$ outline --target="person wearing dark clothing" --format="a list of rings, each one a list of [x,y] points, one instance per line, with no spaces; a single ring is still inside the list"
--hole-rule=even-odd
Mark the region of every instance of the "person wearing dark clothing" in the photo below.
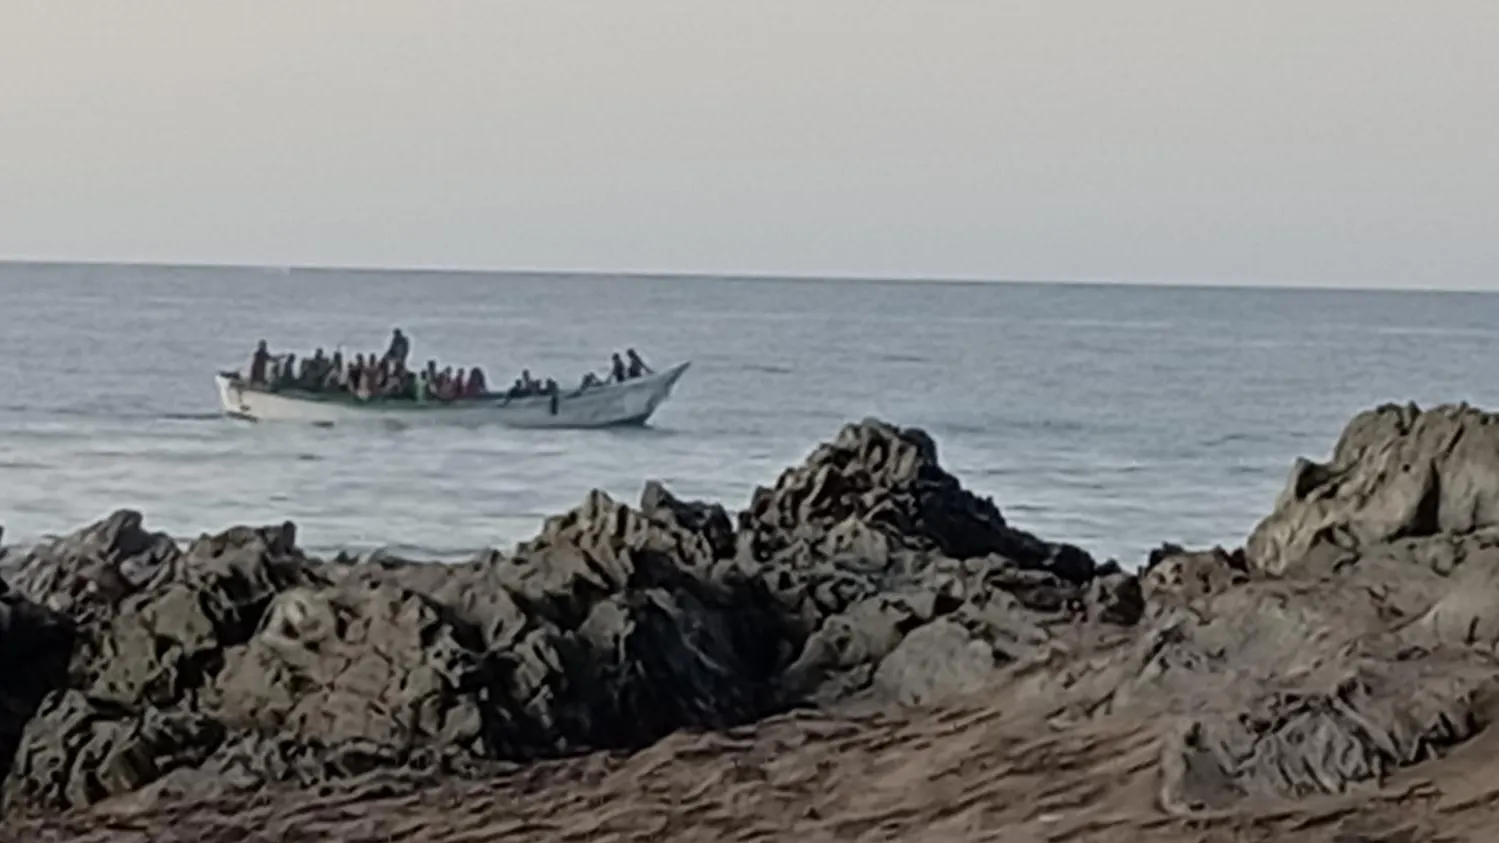
[[[400,364],[404,366],[408,357],[410,348],[408,339],[398,327],[393,332],[392,338],[384,359]]]
[[[271,355],[269,354],[266,341],[262,339],[258,344],[253,354],[249,374],[249,380],[251,384],[264,385],[268,382],[267,376]]]
[[[549,411],[552,416],[558,414],[560,399],[560,391],[557,382],[551,378],[547,378],[541,388],[543,394],[549,397]]]
[[[632,379],[640,377],[647,373],[651,373],[651,370],[638,355],[634,349],[628,349],[626,354],[628,361],[628,377]]]
[[[366,364],[364,356],[361,352],[355,355],[347,374],[347,383],[349,391],[357,393],[364,382],[366,373]]]
[[[303,381],[305,387],[311,389],[321,389],[326,379],[329,361],[322,348],[317,348],[312,358],[304,363],[307,371]]]
[[[295,354],[288,352],[281,361],[280,370],[278,374],[276,387],[282,389],[290,388],[296,386],[297,359]]]
[[[329,366],[324,378],[325,387],[331,391],[340,391],[346,385],[347,376],[341,351],[335,351],[331,358]]]
[[[617,352],[612,355],[610,381],[616,383],[620,383],[627,379],[627,372],[625,363]]]

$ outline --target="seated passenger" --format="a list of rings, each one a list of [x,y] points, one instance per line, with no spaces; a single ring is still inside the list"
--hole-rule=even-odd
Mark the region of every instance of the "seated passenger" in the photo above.
[[[380,367],[385,371],[383,396],[393,398],[401,398],[406,397],[406,371],[404,366],[397,362],[389,361]]]
[[[382,364],[370,365],[366,382],[366,392],[371,396],[379,396],[384,394],[387,386],[387,370]]]
[[[346,386],[347,377],[341,352],[335,351],[325,372],[323,381],[325,389],[335,392],[342,391]]]
[[[296,376],[297,372],[296,366],[297,359],[295,354],[288,352],[282,360],[278,374],[276,387],[282,389],[294,388],[297,384]]]
[[[354,358],[349,367],[345,380],[350,392],[357,393],[362,387],[365,380],[366,368],[364,355],[359,352]]]
[[[611,366],[610,382],[615,383],[622,383],[627,377],[627,372],[624,361],[617,352],[612,355]]]
[[[652,371],[632,348],[627,350],[628,366],[627,376],[632,379],[640,377]]]
[[[316,384],[321,384],[325,378],[328,361],[323,348],[317,348],[309,363],[309,371],[308,376],[310,381]]]
[[[601,379],[594,372],[587,372],[583,377],[580,388],[580,390],[584,390],[602,385]]]
[[[266,385],[268,381],[268,370],[271,359],[271,355],[268,351],[266,340],[260,339],[253,354],[249,372],[249,383],[257,385]]]
[[[474,398],[482,397],[487,394],[487,383],[482,369],[478,367],[474,367],[470,372],[467,387],[467,396]]]
[[[456,399],[462,399],[468,397],[468,377],[467,370],[463,368],[458,368],[454,377],[453,390],[453,397]]]

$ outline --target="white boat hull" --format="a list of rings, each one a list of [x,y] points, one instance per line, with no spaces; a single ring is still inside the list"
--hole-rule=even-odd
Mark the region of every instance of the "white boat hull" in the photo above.
[[[425,402],[382,400],[364,402],[344,396],[327,396],[298,392],[273,392],[250,387],[234,372],[220,372],[215,379],[222,407],[229,416],[256,421],[291,421],[320,424],[330,424],[372,420],[416,424],[496,425],[520,428],[593,428],[644,424],[665,401],[690,364],[683,363],[660,372],[624,382],[559,393],[555,401],[549,396],[509,399],[501,397],[445,402]]]

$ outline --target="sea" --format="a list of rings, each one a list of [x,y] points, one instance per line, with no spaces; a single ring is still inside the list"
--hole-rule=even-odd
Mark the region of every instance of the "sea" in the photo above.
[[[121,507],[142,510],[150,526],[184,538],[242,523],[297,522],[302,546],[316,552],[385,550],[419,558],[456,559],[532,537],[544,518],[576,506],[592,488],[634,502],[646,480],[660,480],[680,496],[717,500],[733,511],[848,422],[870,417],[925,429],[937,440],[941,460],[969,489],[992,497],[1013,525],[1133,567],[1160,543],[1237,546],[1270,509],[1296,457],[1325,458],[1351,415],[1384,402],[1494,404],[1499,396],[1499,297],[1484,294],[997,283],[905,282],[90,265],[0,264],[0,521],[12,546],[68,532]],[[613,351],[635,348],[655,367],[690,359],[693,367],[648,427],[635,430],[563,431],[248,423],[221,416],[212,379],[216,370],[243,366],[260,338],[275,351],[382,352],[396,325],[411,337],[413,360],[486,368],[491,383],[508,383],[523,369],[572,385],[587,371],[603,372]]]

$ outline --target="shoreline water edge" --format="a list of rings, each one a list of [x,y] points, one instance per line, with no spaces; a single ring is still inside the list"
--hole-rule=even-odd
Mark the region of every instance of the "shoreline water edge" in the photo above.
[[[238,526],[185,543],[149,530],[141,513],[123,509],[66,537],[0,555],[0,841],[390,840],[872,838],[1063,840],[1451,840],[1499,821],[1499,780],[1486,752],[1499,674],[1499,417],[1467,406],[1384,405],[1351,419],[1326,463],[1298,460],[1272,510],[1237,549],[1161,546],[1137,572],[1021,530],[941,467],[937,443],[923,431],[870,420],[846,426],[735,513],[649,483],[633,506],[596,491],[510,552],[490,551],[464,563],[410,561],[386,554],[313,558],[298,548],[296,525]]]

